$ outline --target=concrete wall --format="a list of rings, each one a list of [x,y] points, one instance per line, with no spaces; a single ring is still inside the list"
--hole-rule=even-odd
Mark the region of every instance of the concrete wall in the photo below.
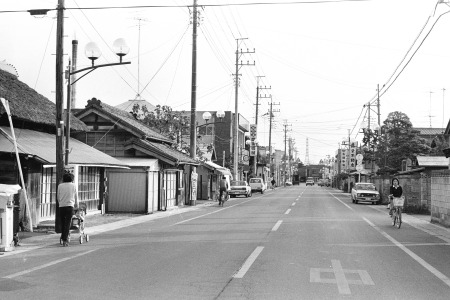
[[[441,171],[433,171],[431,174],[431,221],[438,223],[447,227],[450,227],[450,170],[445,170]]]

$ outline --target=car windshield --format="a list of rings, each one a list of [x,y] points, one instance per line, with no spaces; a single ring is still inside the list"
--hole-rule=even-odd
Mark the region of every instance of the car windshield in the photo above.
[[[260,183],[261,181],[261,179],[250,179],[250,183]]]
[[[244,181],[232,181],[231,184],[231,186],[245,186],[246,184],[246,182]]]
[[[376,190],[374,185],[370,184],[363,184],[365,185],[359,184],[361,185],[356,185],[356,189],[359,190],[369,190],[373,191]]]

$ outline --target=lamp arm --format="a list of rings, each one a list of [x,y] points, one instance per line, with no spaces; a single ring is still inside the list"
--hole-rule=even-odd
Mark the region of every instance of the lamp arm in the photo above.
[[[72,84],[72,85],[79,80],[93,71],[98,68],[120,65],[131,64],[131,62],[122,62],[118,63],[113,63],[98,65],[92,66],[70,72],[69,71],[69,75],[73,75],[84,71],[90,71],[85,74],[84,74],[76,80],[70,84]]]

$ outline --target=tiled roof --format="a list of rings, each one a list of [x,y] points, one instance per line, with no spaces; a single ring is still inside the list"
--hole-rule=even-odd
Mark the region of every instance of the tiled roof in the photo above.
[[[197,165],[199,164],[196,160],[185,154],[175,149],[174,149],[167,145],[162,143],[153,142],[143,139],[138,139],[136,138],[129,141],[125,146],[126,149],[136,146],[140,147],[142,151],[148,151],[147,153],[157,158],[167,162],[174,165],[179,164],[184,164]]]
[[[418,128],[414,127],[413,129],[419,131],[419,134],[422,135],[431,135],[433,136],[443,134],[445,130],[445,128]]]
[[[170,143],[172,142],[169,138],[153,130],[145,124],[138,120],[134,118],[132,114],[123,110],[109,105],[93,97],[87,104],[85,109],[76,113],[80,118],[91,109],[97,110],[106,114],[116,121],[117,121],[118,119],[119,123],[136,132],[135,134],[140,137],[144,136],[147,138],[152,140]]]
[[[34,156],[45,164],[56,164],[56,135],[25,129],[18,129],[14,128],[18,148],[18,152],[22,154]],[[69,144],[71,151],[69,155],[69,163],[72,164],[107,166],[127,167],[127,164],[120,161],[106,154],[75,139],[70,138],[70,144]],[[13,153],[15,150],[13,142],[7,135],[11,136],[11,131],[9,127],[0,127],[0,152]]]
[[[445,167],[449,166],[449,159],[444,156],[417,156],[418,165],[421,167],[429,166],[430,168],[431,166],[438,167]]]
[[[55,127],[56,117],[56,105],[48,99],[34,90],[24,83],[17,79],[17,77],[7,72],[0,69],[0,97],[8,100],[13,122],[16,120],[33,124],[41,124],[56,131]],[[88,130],[85,124],[73,116],[71,119],[71,129],[75,131],[86,131]],[[0,103],[0,115],[5,113],[4,107]]]

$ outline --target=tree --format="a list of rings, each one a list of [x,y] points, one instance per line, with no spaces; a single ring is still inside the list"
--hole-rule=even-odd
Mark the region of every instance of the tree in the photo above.
[[[414,160],[419,155],[425,155],[430,152],[430,148],[427,144],[426,141],[418,136],[419,132],[413,129],[409,117],[400,111],[390,112],[381,129],[381,135],[377,137],[377,141],[375,147],[376,151],[374,154],[375,161],[380,168],[379,173],[384,172],[395,172],[401,170],[402,160],[409,158]]]
[[[440,134],[433,139],[430,146],[430,151],[429,155],[432,156],[443,156],[443,149],[449,148],[449,145],[445,138],[444,134]]]
[[[189,118],[182,112],[174,112],[171,107],[165,106],[157,105],[154,111],[149,111],[145,105],[142,107],[135,103],[132,110],[133,115],[142,122],[161,134],[170,138],[173,142],[172,147],[173,147],[185,153],[189,154],[189,147],[182,139],[183,135],[189,136]]]

